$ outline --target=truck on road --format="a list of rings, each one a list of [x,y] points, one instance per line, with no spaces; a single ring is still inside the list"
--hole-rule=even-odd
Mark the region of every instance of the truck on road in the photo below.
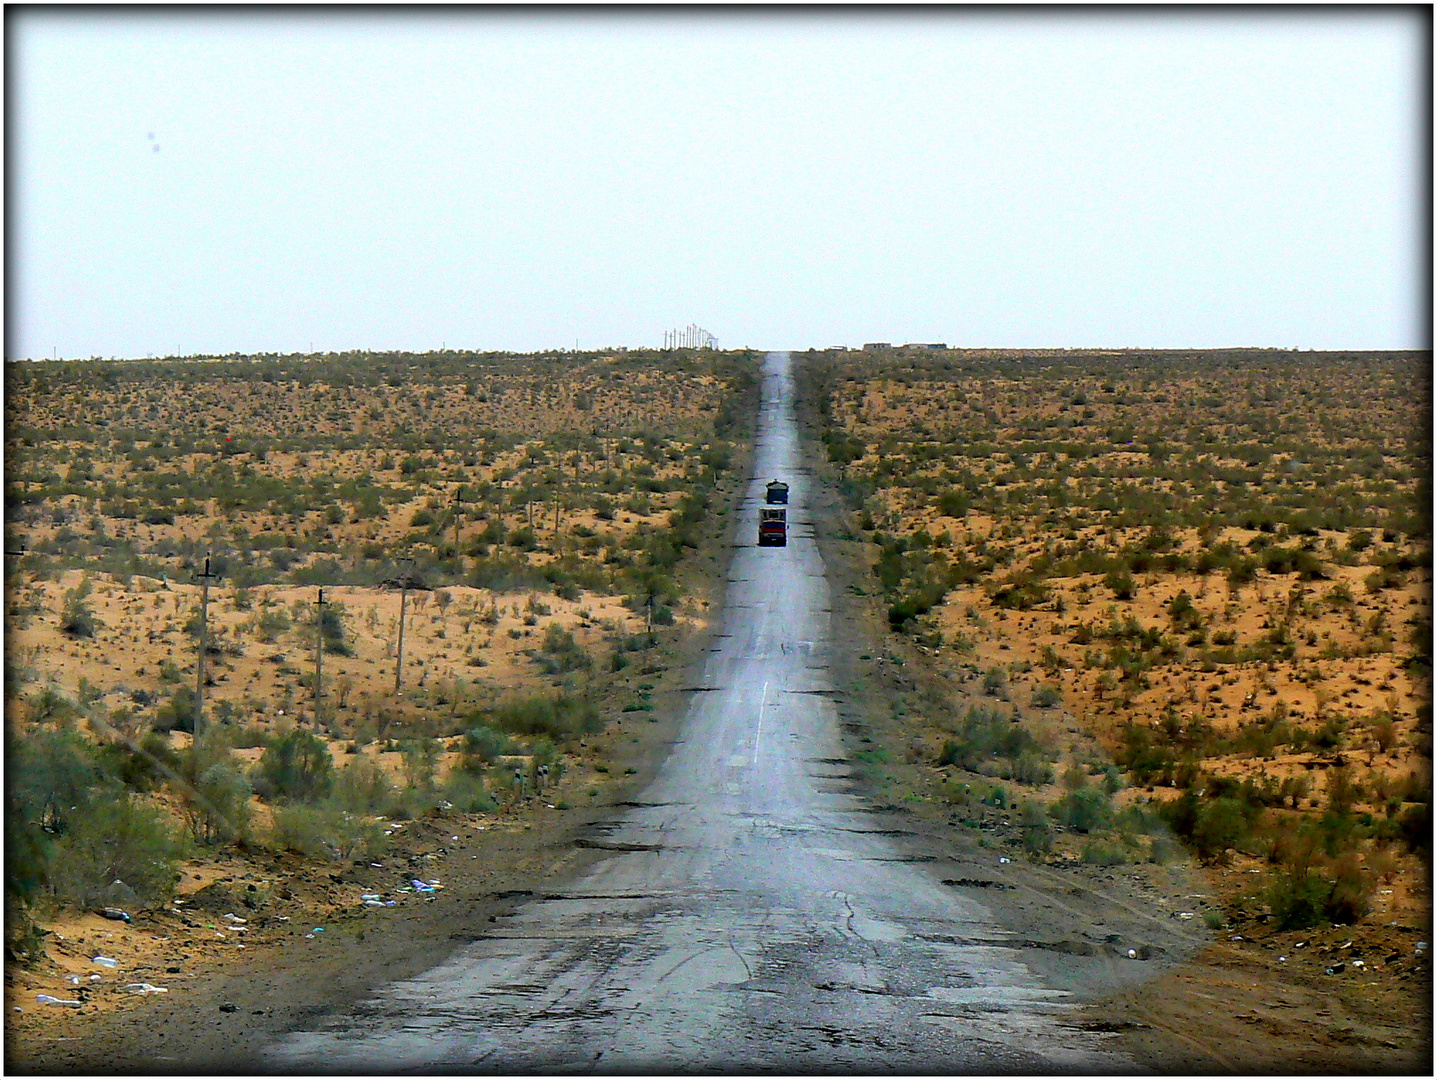
[[[760,510],[758,533],[758,545],[763,546],[786,546],[786,509],[782,507],[762,506]]]
[[[766,504],[787,504],[789,488],[787,484],[775,479],[766,484]]]

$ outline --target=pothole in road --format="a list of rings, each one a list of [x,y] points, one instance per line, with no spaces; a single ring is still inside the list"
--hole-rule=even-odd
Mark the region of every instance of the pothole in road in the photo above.
[[[614,841],[593,838],[580,837],[574,841],[574,846],[591,849],[624,852],[659,851],[663,849],[663,845],[655,844]]]
[[[938,857],[931,855],[917,855],[913,856],[881,857],[870,857],[861,859],[860,861],[889,863],[927,863],[936,861]]]
[[[955,887],[990,888],[995,888],[1001,890],[1010,890],[1015,887],[1007,883],[987,879],[965,878],[945,879],[941,883],[946,886]]]

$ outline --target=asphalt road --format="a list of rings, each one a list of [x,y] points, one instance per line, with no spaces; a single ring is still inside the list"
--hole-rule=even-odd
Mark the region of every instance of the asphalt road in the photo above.
[[[267,1052],[265,1064],[275,1071],[334,1072],[944,1072],[1130,1072],[1133,1062],[1105,1050],[1100,1036],[1064,1023],[1072,1007],[1025,964],[989,911],[900,853],[851,786],[826,670],[829,592],[805,504],[810,473],[800,458],[788,356],[772,353],[767,360],[755,477],[746,500],[726,598],[725,628],[691,697],[681,738],[651,788],[595,838],[615,854],[561,893],[537,897],[508,919],[474,928],[484,936],[419,977],[388,986],[368,1001],[288,1036]],[[775,476],[790,483],[788,547],[754,545],[764,483]]]

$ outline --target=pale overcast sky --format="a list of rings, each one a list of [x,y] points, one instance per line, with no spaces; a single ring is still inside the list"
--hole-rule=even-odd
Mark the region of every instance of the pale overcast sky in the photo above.
[[[800,348],[881,340],[1000,346],[1429,348],[1429,8],[850,11],[234,10],[183,7],[166,13],[131,9],[7,9],[7,356],[36,358],[349,349],[534,349],[660,344],[664,330],[697,322],[727,347]]]

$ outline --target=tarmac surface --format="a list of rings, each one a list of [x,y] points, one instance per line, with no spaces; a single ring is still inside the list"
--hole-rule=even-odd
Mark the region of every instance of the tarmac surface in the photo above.
[[[1098,1035],[1071,1024],[1071,995],[1023,962],[1023,941],[999,924],[988,907],[944,885],[918,855],[906,852],[856,791],[840,737],[827,656],[831,603],[808,508],[787,353],[767,357],[756,464],[729,576],[722,625],[684,720],[680,739],[651,786],[621,815],[597,825],[583,843],[613,854],[561,890],[537,895],[510,916],[475,927],[474,940],[443,963],[291,1033],[265,1051],[262,1068],[286,1072],[757,1072],[956,1073],[1133,1072],[1136,1066]],[[754,543],[765,481],[777,477],[790,484],[788,545],[760,548]]]

